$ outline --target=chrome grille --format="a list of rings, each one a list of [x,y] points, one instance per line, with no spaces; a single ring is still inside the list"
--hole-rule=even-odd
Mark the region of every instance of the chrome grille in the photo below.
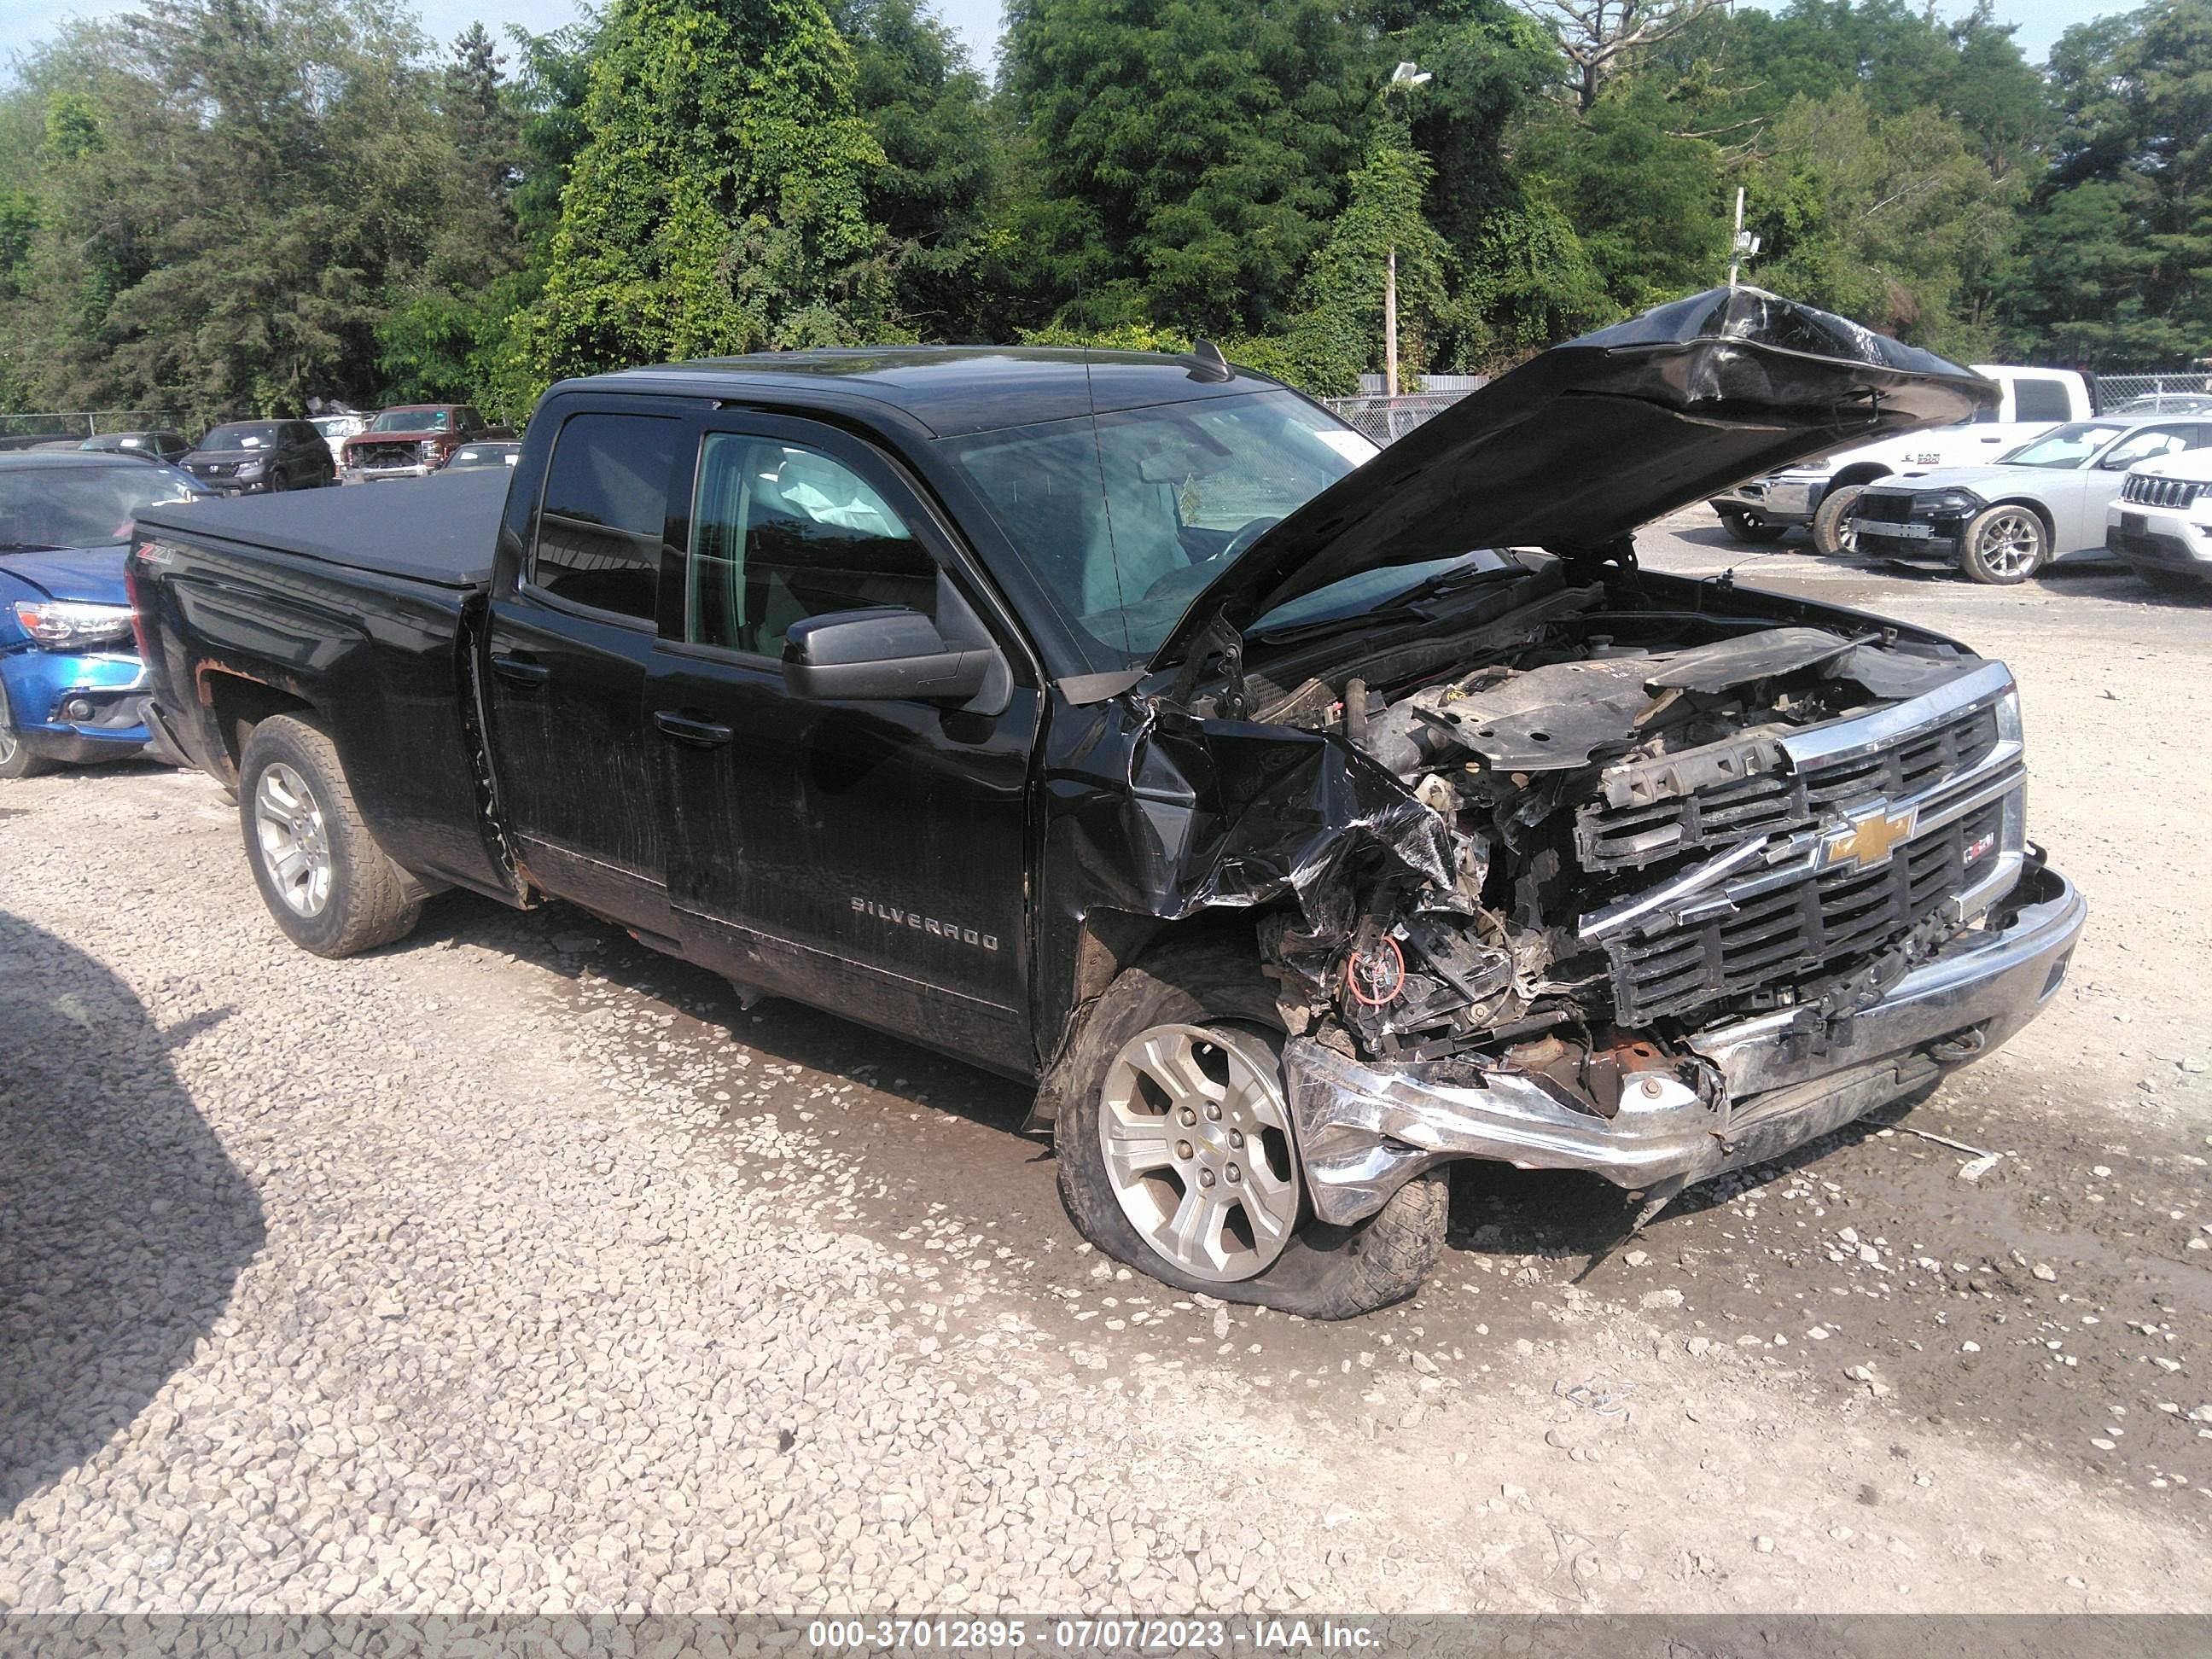
[[[1640,867],[1692,849],[1723,848],[1747,839],[1806,829],[1855,800],[1917,793],[1975,766],[1996,746],[1999,735],[1995,708],[1984,706],[1867,755],[1797,773],[1769,773],[1713,785],[1676,799],[1622,806],[1595,800],[1580,810],[1576,828],[1577,857],[1583,869],[1598,872]]]
[[[2123,501],[2160,507],[2186,507],[2212,488],[2212,483],[2131,473],[2124,479],[2120,495]]]
[[[1694,1010],[1719,1000],[1837,970],[1868,956],[1924,920],[1968,884],[1969,854],[1979,847],[1977,867],[1996,856],[2002,802],[1993,802],[1904,845],[1886,862],[1872,869],[1843,868],[1812,875],[1735,907],[1728,913],[1608,946],[1616,1019],[1629,1026]]]

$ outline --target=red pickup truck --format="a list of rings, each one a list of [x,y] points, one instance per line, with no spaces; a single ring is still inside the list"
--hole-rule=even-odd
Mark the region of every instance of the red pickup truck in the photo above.
[[[365,430],[345,440],[341,451],[341,469],[344,483],[422,477],[443,469],[455,450],[472,441],[512,436],[507,428],[490,427],[477,410],[468,405],[436,404],[394,406],[377,413]]]

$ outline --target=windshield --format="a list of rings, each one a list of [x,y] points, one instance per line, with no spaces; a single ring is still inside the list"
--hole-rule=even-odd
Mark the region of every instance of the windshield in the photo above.
[[[198,447],[205,451],[270,449],[277,447],[281,441],[279,422],[265,422],[219,426],[208,432]]]
[[[1194,599],[1274,524],[1377,452],[1371,441],[1296,394],[1279,391],[1206,398],[986,433],[944,445],[985,498],[1002,531],[1046,587],[1102,669],[1146,662]]]
[[[131,463],[118,465],[0,470],[0,553],[120,544],[128,540],[136,514],[154,505],[196,498],[204,493],[186,474],[171,467]]]
[[[452,416],[448,410],[388,410],[377,415],[369,423],[367,430],[377,432],[444,431],[450,426]]]
[[[2066,424],[2000,458],[2002,464],[2063,470],[2074,469],[2121,434],[2124,428],[2113,423],[2092,422]]]

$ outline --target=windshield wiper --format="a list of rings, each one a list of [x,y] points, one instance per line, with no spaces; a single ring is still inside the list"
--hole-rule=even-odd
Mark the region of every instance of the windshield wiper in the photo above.
[[[43,552],[64,550],[58,545],[21,542],[0,542],[0,554],[24,552]]]
[[[1530,574],[1525,567],[1516,563],[1504,566],[1459,567],[1419,580],[1363,610],[1327,616],[1268,629],[1254,636],[1272,644],[1294,641],[1327,633],[1338,632],[1399,617],[1430,601]]]

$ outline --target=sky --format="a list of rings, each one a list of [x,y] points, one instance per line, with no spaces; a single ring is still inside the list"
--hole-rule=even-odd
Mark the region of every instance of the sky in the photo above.
[[[412,0],[424,28],[435,38],[447,41],[480,18],[498,34],[508,22],[543,33],[575,18],[573,0]],[[1998,17],[2020,23],[2018,40],[2031,60],[2040,63],[2064,28],[2102,15],[2135,8],[2140,0],[1997,0]],[[98,15],[127,9],[131,0],[0,0],[0,64],[48,37],[60,21],[75,15]],[[1001,15],[1000,0],[936,0],[939,11],[967,43],[979,68],[994,65]],[[1947,15],[1963,15],[1971,0],[1943,0],[1940,9]],[[1784,0],[1765,0],[1762,9],[1778,9]]]

